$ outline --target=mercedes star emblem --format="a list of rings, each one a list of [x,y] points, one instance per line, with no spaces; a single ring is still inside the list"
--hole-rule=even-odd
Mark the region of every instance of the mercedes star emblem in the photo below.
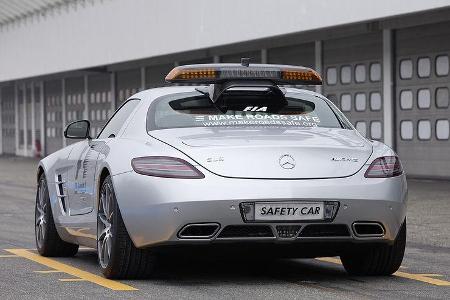
[[[295,160],[291,155],[287,154],[280,156],[279,162],[280,166],[285,169],[292,169],[294,168],[296,164]]]

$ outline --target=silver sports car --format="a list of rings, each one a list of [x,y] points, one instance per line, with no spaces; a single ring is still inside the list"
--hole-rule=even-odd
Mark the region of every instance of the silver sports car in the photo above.
[[[37,250],[43,256],[74,256],[81,245],[97,249],[99,265],[107,278],[139,278],[151,276],[158,257],[170,250],[196,248],[213,252],[223,249],[243,255],[261,254],[267,257],[305,257],[340,256],[345,269],[352,275],[386,275],[394,273],[399,267],[403,258],[406,239],[406,218],[407,184],[400,160],[392,149],[380,142],[363,138],[333,103],[320,94],[288,86],[321,84],[321,77],[312,69],[295,66],[250,64],[244,58],[241,64],[218,64],[176,66],[165,79],[176,86],[151,89],[133,95],[115,113],[96,137],[90,136],[90,121],[83,120],[68,124],[64,137],[80,141],[43,158],[38,166],[35,226]]]

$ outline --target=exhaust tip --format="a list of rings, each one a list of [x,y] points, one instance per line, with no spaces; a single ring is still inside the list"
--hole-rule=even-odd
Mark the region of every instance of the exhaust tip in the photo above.
[[[354,232],[356,236],[361,237],[381,237],[385,235],[385,230],[381,223],[375,222],[354,222],[352,226]]]
[[[217,233],[221,226],[217,223],[196,223],[194,224],[188,224],[186,225],[179,231],[178,236],[181,239],[207,239],[211,238]]]

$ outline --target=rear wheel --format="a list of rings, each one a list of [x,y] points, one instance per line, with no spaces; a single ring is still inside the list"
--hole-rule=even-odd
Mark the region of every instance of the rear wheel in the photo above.
[[[74,244],[68,243],[62,240],[59,236],[55,226],[50,203],[47,182],[44,174],[42,174],[39,179],[36,197],[35,214],[35,239],[38,252],[43,256],[55,257],[59,256],[63,257],[74,256],[78,251],[79,246]]]
[[[111,177],[107,176],[101,187],[97,219],[97,247],[99,264],[105,277],[110,278],[122,278],[126,279],[145,278],[150,277],[154,268],[155,260],[153,253],[149,250],[136,248],[130,238],[124,224],[116,199],[112,183]]]
[[[370,248],[362,247],[359,251],[341,255],[341,260],[347,272],[352,275],[369,275],[373,276],[382,275],[390,275],[396,272],[399,268],[402,262],[404,254],[406,242],[406,220],[400,230],[393,245],[379,245]]]

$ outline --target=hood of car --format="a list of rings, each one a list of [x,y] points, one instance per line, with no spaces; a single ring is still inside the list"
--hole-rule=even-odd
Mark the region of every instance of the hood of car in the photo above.
[[[270,128],[247,129],[227,128],[201,128],[182,128],[151,131],[150,135],[168,144],[184,153],[210,172],[227,177],[261,179],[309,179],[346,177],[354,174],[363,166],[372,153],[372,145],[353,130],[317,127],[288,129]]]

